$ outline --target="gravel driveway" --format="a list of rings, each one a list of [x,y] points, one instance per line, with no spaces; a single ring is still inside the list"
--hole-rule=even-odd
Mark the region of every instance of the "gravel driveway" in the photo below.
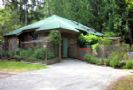
[[[1,79],[0,82],[0,90],[104,90],[109,83],[114,80],[115,80],[120,77],[129,73],[128,71],[119,70],[108,67],[97,66],[89,64],[86,63],[78,60],[73,60],[67,59],[69,60],[64,60],[60,63],[52,65],[50,65],[48,69],[35,71],[23,73],[9,77],[5,79]]]

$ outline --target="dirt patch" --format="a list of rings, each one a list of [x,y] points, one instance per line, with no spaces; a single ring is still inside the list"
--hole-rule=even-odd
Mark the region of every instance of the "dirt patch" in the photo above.
[[[6,78],[11,76],[14,75],[15,75],[15,74],[4,72],[0,72],[0,79]]]
[[[117,80],[113,82],[108,86],[106,90],[133,90],[133,75],[128,75],[130,76],[125,76],[120,78]]]

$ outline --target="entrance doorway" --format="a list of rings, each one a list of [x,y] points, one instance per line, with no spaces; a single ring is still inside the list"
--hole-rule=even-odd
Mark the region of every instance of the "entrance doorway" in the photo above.
[[[63,38],[63,58],[67,58],[68,56],[68,39],[67,38]]]

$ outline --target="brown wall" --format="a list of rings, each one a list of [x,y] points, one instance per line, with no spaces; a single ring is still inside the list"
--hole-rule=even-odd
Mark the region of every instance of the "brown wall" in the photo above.
[[[18,49],[19,45],[19,39],[15,36],[11,36],[13,37],[9,37],[6,39],[7,41],[8,46],[7,44],[8,47],[8,50],[13,50],[13,51]]]
[[[36,33],[37,37],[37,40],[33,40],[27,37],[30,37],[28,33],[29,32],[26,32],[22,34],[19,36],[19,41],[18,38],[14,36],[15,37],[8,37],[8,46],[9,50],[15,50],[19,47],[22,48],[26,48],[33,47],[31,48],[38,47],[42,47],[47,44],[46,43],[47,40],[48,42],[48,39],[49,31],[43,31]],[[77,54],[78,50],[77,52],[78,48],[77,41],[79,34],[79,33],[71,31],[72,30],[60,30],[61,34],[62,39],[63,38],[67,38],[68,40],[68,57],[74,58],[78,58]],[[48,48],[52,50],[54,50],[54,51],[58,57],[58,47],[57,45],[53,45],[53,44],[49,42],[50,43],[47,43],[48,44],[47,47]],[[24,40],[21,39],[28,39],[23,41]],[[62,49],[63,51],[63,47],[62,45]],[[62,42],[63,44],[63,39]]]

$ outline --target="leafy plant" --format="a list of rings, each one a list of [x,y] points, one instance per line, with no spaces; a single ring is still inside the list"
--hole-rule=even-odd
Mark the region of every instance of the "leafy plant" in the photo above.
[[[93,64],[101,65],[105,64],[104,63],[103,59],[99,59],[96,57],[92,55],[86,54],[85,57],[86,62]]]
[[[56,46],[57,44],[59,48],[58,49],[58,59],[61,60],[61,39],[62,41],[61,37],[61,33],[57,30],[53,30],[55,31],[51,31],[49,35],[50,41],[54,43]],[[52,55],[51,53],[50,57]]]
[[[24,59],[26,61],[33,61],[44,60],[46,56],[46,49],[47,51],[47,59],[51,59],[55,57],[55,54],[51,51],[49,49],[43,48],[35,48],[33,49],[21,50],[17,52],[9,54],[12,55],[13,54],[15,58],[20,59]]]
[[[104,36],[108,37],[112,37],[117,36],[116,33],[112,32],[108,32],[110,31],[106,32],[108,31],[104,32]]]
[[[37,59],[39,59],[44,60],[46,55],[46,49],[44,48],[40,48],[36,49],[32,56],[33,57]]]
[[[53,31],[51,31],[49,35],[50,41],[54,43],[55,44],[60,44],[61,42],[61,36],[59,31],[55,30]]]
[[[97,58],[95,56],[87,54],[86,56],[85,54],[85,60],[89,63],[96,64],[96,62]]]
[[[52,51],[48,50],[48,59],[56,58],[55,57],[55,55]]]
[[[4,50],[3,50],[0,51],[0,55],[1,59],[3,57],[9,57],[9,52]]]
[[[113,42],[106,37],[99,37],[99,44],[105,45],[109,45]]]
[[[114,54],[116,55],[113,55],[112,60],[110,60],[110,66],[114,67],[115,68],[119,67],[120,63],[121,65],[120,59],[118,54]]]
[[[101,58],[102,59],[97,59],[96,62],[97,65],[103,65],[104,64],[104,60]]]
[[[81,34],[79,37],[78,41],[79,41],[80,46],[92,45],[98,43],[98,36],[91,34],[85,35]]]
[[[99,45],[101,44],[97,43],[93,45],[92,46],[92,50],[97,51],[99,50]]]
[[[109,66],[110,64],[110,59],[106,58],[107,59],[103,59],[104,65]]]
[[[19,51],[19,55],[24,58],[26,58],[32,56],[34,52],[34,49],[28,49],[26,50],[21,50]]]
[[[125,68],[129,69],[133,69],[133,61],[132,60],[128,60],[126,63]]]

